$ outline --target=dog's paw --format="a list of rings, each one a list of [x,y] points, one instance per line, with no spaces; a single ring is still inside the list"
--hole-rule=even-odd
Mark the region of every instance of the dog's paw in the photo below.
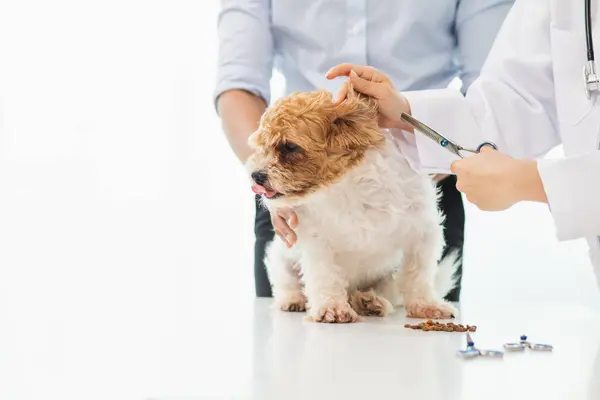
[[[344,304],[337,304],[325,307],[315,309],[310,312],[310,319],[316,322],[331,323],[350,323],[358,321],[359,318],[357,314],[348,303]]]
[[[351,306],[359,315],[366,316],[374,316],[383,317],[393,311],[393,306],[388,300],[375,294],[374,290],[372,289],[366,292],[356,291],[349,296],[349,301]]]
[[[405,308],[407,317],[417,318],[440,319],[447,319],[454,318],[457,314],[457,310],[451,305],[441,301],[436,302],[414,301],[406,303]]]
[[[307,307],[307,300],[305,295],[301,292],[292,292],[278,295],[275,298],[274,307],[282,311],[291,312],[302,312],[306,311]]]

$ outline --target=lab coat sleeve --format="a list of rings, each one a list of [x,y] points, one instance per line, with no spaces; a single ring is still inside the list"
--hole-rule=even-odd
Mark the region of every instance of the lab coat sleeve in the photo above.
[[[569,240],[584,237],[600,236],[600,150],[594,152],[564,159],[544,159],[538,161],[538,168],[548,200],[549,207],[554,220],[559,240]]]
[[[404,93],[409,101],[412,115],[453,141],[469,148],[475,148],[483,141],[492,141],[504,152],[518,158],[534,158],[542,155],[560,143],[554,95],[553,72],[550,45],[550,19],[549,0],[524,0],[515,2],[502,25],[479,77],[473,82],[465,97],[458,90],[448,89],[408,92]],[[424,173],[449,173],[450,165],[457,157],[417,131],[414,135],[394,129],[393,134],[399,138],[399,145],[413,167]]]
[[[270,101],[270,81],[272,74],[274,41],[271,29],[271,12],[269,0],[222,0],[217,25],[218,30],[219,46],[217,66],[217,80],[213,95],[215,106],[218,98],[223,92],[234,89],[245,90],[264,99],[267,105]]]

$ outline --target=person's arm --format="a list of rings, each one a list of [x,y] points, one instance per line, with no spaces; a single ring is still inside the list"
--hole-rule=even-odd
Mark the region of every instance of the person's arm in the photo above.
[[[518,158],[534,158],[542,155],[560,143],[554,95],[552,60],[550,48],[550,13],[548,0],[517,1],[508,14],[498,34],[480,75],[470,86],[465,97],[457,90],[447,89],[409,92],[403,93],[409,102],[412,116],[465,147],[474,148],[483,141],[491,141],[497,144],[500,151]],[[459,158],[418,132],[403,135],[403,144],[415,167],[425,172],[447,172],[451,163]],[[408,149],[416,144],[416,150]]]
[[[485,146],[480,155],[453,162],[452,170],[458,177],[457,188],[466,194],[468,200],[483,210],[503,210],[523,200],[548,204],[554,220],[559,241],[591,236],[600,236],[600,181],[597,176],[600,169],[600,149],[589,153],[558,160],[543,159],[538,161],[515,159]]]
[[[260,119],[266,108],[266,103],[262,98],[243,90],[229,90],[220,95],[217,102],[218,112],[221,117],[223,129],[230,145],[235,154],[243,164],[252,153],[247,142],[250,135],[258,128]]]
[[[499,34],[479,77],[470,87],[465,98],[449,91],[407,94],[412,115],[464,145],[473,146],[484,140],[495,141],[500,151],[517,159],[538,158],[560,142],[557,119],[550,47],[550,25],[549,2],[545,0],[516,1]],[[568,240],[588,236],[600,235],[600,150],[588,154],[557,160],[524,161],[517,163],[513,173],[505,176],[513,183],[513,195],[516,201],[534,201],[547,203],[552,214],[559,240]],[[424,167],[443,168],[448,161],[446,154],[440,155],[440,149],[417,132],[414,137],[419,147],[417,156]],[[464,181],[468,182],[489,160],[494,155],[488,153]],[[480,175],[490,180],[490,175]],[[493,202],[489,195],[489,187],[487,200]],[[484,190],[482,184],[477,186]]]
[[[250,153],[247,143],[248,138],[258,127],[260,118],[270,100],[269,82],[272,74],[273,42],[270,19],[270,2],[266,0],[223,0],[218,23],[219,45],[218,70],[217,84],[214,94],[217,111],[221,117],[224,131],[233,150],[240,161],[245,162]]]

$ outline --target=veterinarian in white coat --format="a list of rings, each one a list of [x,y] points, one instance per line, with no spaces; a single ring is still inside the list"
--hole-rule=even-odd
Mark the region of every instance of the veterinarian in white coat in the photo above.
[[[404,150],[414,167],[428,173],[447,172],[449,168],[457,176],[457,188],[465,194],[468,200],[483,210],[503,210],[520,201],[546,202],[553,217],[559,241],[585,237],[589,244],[592,261],[600,284],[600,84],[585,85],[583,69],[589,67],[586,34],[585,0],[517,0],[501,29],[480,76],[470,87],[465,97],[451,89],[398,93],[384,74],[369,67],[342,64],[331,69],[327,77],[348,76],[356,89],[377,99],[380,107],[380,126],[396,129]],[[400,112],[407,112],[452,140],[466,147],[476,146],[484,140],[498,144],[499,152],[486,148],[479,154],[462,160],[419,133],[412,134],[409,127],[399,120]],[[591,0],[590,25],[593,43],[600,44],[600,0]],[[565,159],[532,161],[560,143],[564,145]],[[341,91],[338,102],[345,96]]]

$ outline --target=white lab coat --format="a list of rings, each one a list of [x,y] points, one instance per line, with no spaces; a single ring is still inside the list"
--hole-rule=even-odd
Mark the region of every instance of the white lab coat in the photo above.
[[[538,167],[549,202],[549,209],[555,223],[558,240],[566,240],[585,237],[590,247],[590,255],[600,284],[600,94],[589,101],[585,95],[582,70],[587,61],[584,21],[584,0],[517,0],[500,31],[479,79],[473,83],[465,97],[452,89],[406,92],[413,116],[464,146],[473,148],[485,140],[494,141],[502,152],[518,158],[532,158],[542,156],[558,144],[563,143],[565,160],[540,160]],[[428,173],[449,172],[449,166],[456,157],[419,133],[396,132],[401,138],[403,150],[415,168]],[[593,36],[597,63],[600,67],[600,0],[592,0],[592,24],[595,28]]]

